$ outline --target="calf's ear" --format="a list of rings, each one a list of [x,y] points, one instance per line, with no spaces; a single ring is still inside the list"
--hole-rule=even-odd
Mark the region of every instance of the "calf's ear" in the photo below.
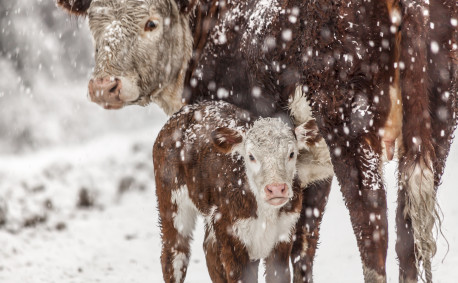
[[[306,150],[310,150],[310,147],[314,146],[315,144],[319,142],[322,137],[319,131],[315,120],[313,119],[312,119],[296,127],[295,132],[296,137],[298,142],[298,146],[299,150],[305,149]]]
[[[188,14],[193,11],[197,4],[199,0],[176,0],[176,2],[179,8],[180,12],[187,14]]]
[[[240,132],[236,130],[230,128],[224,127],[220,127],[215,130],[211,133],[211,137],[214,145],[220,152],[225,153],[230,153],[234,147],[235,146],[239,144],[243,141],[243,138]]]
[[[86,15],[86,13],[92,1],[93,0],[57,0],[57,4],[65,10],[70,13],[78,16],[82,16]]]

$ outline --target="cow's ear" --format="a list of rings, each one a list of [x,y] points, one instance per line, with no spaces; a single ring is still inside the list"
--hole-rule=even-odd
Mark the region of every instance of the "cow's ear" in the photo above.
[[[92,0],[57,0],[57,4],[65,10],[70,13],[79,16],[84,16],[89,8],[90,4],[91,4]]]
[[[241,143],[243,141],[243,137],[241,133],[238,131],[230,128],[224,127],[220,127],[222,128],[218,128],[211,133],[211,137],[214,145],[218,150],[219,151],[223,153],[230,153],[233,151],[234,147]]]
[[[181,13],[188,14],[193,11],[197,4],[199,0],[176,0],[178,7]]]
[[[308,150],[317,143],[319,142],[322,137],[319,131],[315,120],[313,119],[312,119],[296,127],[295,132],[296,137],[298,142],[298,146],[299,150],[303,149]]]

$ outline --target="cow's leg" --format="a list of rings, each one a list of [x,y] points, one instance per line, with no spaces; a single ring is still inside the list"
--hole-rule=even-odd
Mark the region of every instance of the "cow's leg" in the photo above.
[[[387,119],[390,108],[389,86],[394,67],[392,56],[393,50],[389,47],[394,45],[395,36],[390,32],[391,21],[384,1],[354,1],[350,4],[339,7],[336,26],[330,26],[330,33],[336,35],[337,40],[331,42],[333,52],[325,53],[327,57],[320,51],[323,58],[333,57],[330,68],[323,66],[322,73],[317,72],[313,74],[306,72],[309,88],[308,95],[320,132],[328,145],[335,174],[340,185],[351,220],[363,264],[363,269],[365,282],[386,282],[386,261],[388,237],[386,202],[386,196],[381,175],[381,160],[382,150],[380,134],[383,134],[383,126]],[[304,70],[308,69],[308,65],[304,63]]]
[[[430,10],[430,22],[434,24],[434,29],[430,29],[428,41],[430,47],[436,47],[439,49],[428,48],[428,76],[431,82],[430,93],[429,97],[430,101],[430,106],[432,133],[432,140],[436,157],[434,164],[435,172],[435,184],[436,188],[440,184],[440,180],[444,170],[445,164],[450,148],[458,120],[458,99],[457,95],[458,87],[458,64],[451,58],[457,58],[458,54],[458,50],[453,51],[453,44],[458,44],[458,29],[451,24],[454,17],[455,21],[458,17],[458,7],[455,0],[431,0],[430,6],[435,8]]]
[[[313,263],[319,239],[319,230],[321,222],[330,191],[332,180],[330,177],[330,179],[316,183],[310,185],[303,190],[302,210],[296,228],[296,232],[291,254],[291,258],[293,269],[293,282],[297,283],[302,282],[313,282]]]
[[[197,214],[197,210],[189,197],[186,186],[181,186],[180,188],[171,190],[167,188],[160,182],[156,182],[159,207],[159,215],[161,228],[162,242],[162,248],[161,259],[164,281],[168,283],[180,283],[184,281],[190,256],[190,242],[192,238],[192,234],[195,224]]]
[[[458,66],[456,62],[453,58],[457,58],[458,52],[452,45],[458,43],[458,30],[452,25],[453,19],[458,19],[458,7],[455,0],[442,1],[438,0],[432,0],[429,6],[435,8],[430,10],[430,22],[434,24],[434,28],[430,28],[428,43],[428,63],[428,76],[431,82],[430,92],[429,96],[430,102],[429,106],[431,115],[432,141],[435,157],[433,161],[434,177],[434,184],[436,191],[440,184],[445,165],[453,138],[453,134],[458,123]],[[437,46],[439,50],[433,49]]]
[[[265,269],[266,283],[289,283],[291,279],[290,278],[289,260],[291,251],[292,243],[281,242],[276,245],[274,249],[271,253],[265,260]]]
[[[384,189],[381,174],[381,148],[378,139],[375,137],[370,140],[364,138],[352,147],[348,148],[336,146],[331,147],[331,151],[334,151],[333,162],[336,176],[340,184],[347,208],[349,209],[352,225],[357,241],[358,246],[363,264],[363,269],[365,282],[386,282],[386,272],[385,267],[387,251],[388,235],[386,193]]]
[[[218,249],[218,243],[216,242],[214,232],[210,229],[208,225],[206,225],[206,229],[204,242],[203,246],[205,254],[208,271],[211,279],[213,283],[222,283],[226,282],[226,275],[222,264],[219,256],[220,252]]]
[[[404,217],[405,223],[399,220],[398,229],[402,232],[397,242],[411,241],[415,244],[406,246],[398,243],[397,251],[400,262],[400,281],[409,281],[416,282],[418,275],[432,283],[431,261],[436,251],[436,244],[433,231],[438,216],[436,204],[436,189],[439,184],[450,146],[452,134],[456,124],[456,107],[456,65],[453,61],[451,51],[453,42],[452,37],[456,32],[456,28],[451,27],[451,18],[456,17],[457,10],[455,1],[432,1],[431,3],[423,2],[416,5],[403,5],[403,12],[401,51],[401,59],[404,63],[404,69],[401,73],[401,83],[403,110],[403,133],[402,152],[399,165],[400,198],[404,198],[403,207],[399,207],[399,218]],[[419,16],[426,8],[430,13]],[[413,260],[411,254],[415,254]]]

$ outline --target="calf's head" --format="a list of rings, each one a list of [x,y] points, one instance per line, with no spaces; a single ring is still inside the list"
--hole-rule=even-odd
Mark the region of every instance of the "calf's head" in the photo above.
[[[181,107],[181,91],[183,86],[184,74],[192,52],[192,37],[189,25],[189,14],[198,0],[56,0],[59,5],[73,14],[88,16],[90,29],[93,36],[95,48],[95,65],[93,74],[88,86],[90,99],[108,109],[117,109],[130,104],[145,105],[153,101],[160,105],[169,115]]]
[[[246,174],[249,182],[250,188],[256,197],[264,204],[278,208],[284,205],[293,196],[292,185],[296,170],[296,158],[298,153],[298,141],[292,130],[284,123],[278,119],[268,118],[256,120],[252,127],[245,133],[226,127],[216,129],[212,134],[213,143],[218,150],[225,153],[237,153],[244,158]],[[301,136],[299,143],[303,143],[307,141],[307,135],[301,130]]]

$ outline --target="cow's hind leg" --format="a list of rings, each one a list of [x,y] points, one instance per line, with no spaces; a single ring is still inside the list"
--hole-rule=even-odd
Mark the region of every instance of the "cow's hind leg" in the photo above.
[[[361,137],[348,143],[349,147],[343,146],[339,143],[331,143],[330,146],[335,173],[345,200],[346,205],[349,210],[353,229],[356,238],[362,261],[364,278],[365,282],[386,283],[386,261],[388,241],[388,233],[387,210],[386,195],[381,174],[381,140],[374,134],[369,134]]]
[[[291,259],[293,267],[294,283],[313,282],[313,263],[319,239],[319,230],[321,222],[330,191],[332,180],[330,177],[330,179],[310,185],[303,190],[303,201],[302,210],[296,228],[296,232],[291,254]]]
[[[396,252],[398,256],[399,264],[399,283],[417,282],[417,270],[415,262],[414,235],[413,237],[412,223],[411,219],[404,214],[406,203],[407,194],[405,189],[400,189],[398,192],[398,205],[396,213],[396,225],[397,235],[396,248]]]
[[[176,189],[163,188],[162,184],[157,182],[158,198],[159,204],[162,244],[162,248],[161,259],[164,281],[168,283],[180,283],[184,281],[190,256],[190,243],[195,224],[197,214],[197,210],[189,197],[187,187],[184,185]],[[165,197],[168,193],[169,197]]]
[[[386,282],[386,272],[385,267],[387,251],[388,235],[386,193],[384,189],[381,174],[381,151],[380,146],[374,148],[368,144],[376,145],[378,141],[374,138],[369,144],[366,140],[361,141],[358,147],[353,151],[346,151],[342,150],[341,157],[333,160],[337,177],[341,186],[341,190],[350,213],[351,220],[357,243],[363,263],[363,270],[365,282]]]

